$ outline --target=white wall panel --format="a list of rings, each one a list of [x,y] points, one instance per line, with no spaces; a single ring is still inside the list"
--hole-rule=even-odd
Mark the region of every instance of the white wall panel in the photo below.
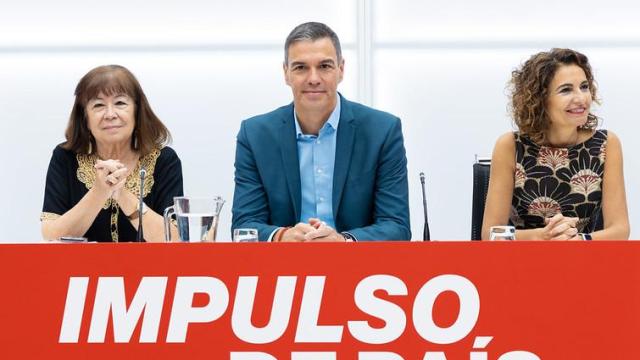
[[[510,42],[516,45],[529,42],[538,43],[549,40],[572,39],[584,42],[612,41],[617,42],[631,41],[637,44],[640,37],[639,11],[637,2],[630,0],[612,0],[604,2],[597,0],[567,0],[563,1],[545,0],[492,0],[488,1],[442,0],[416,1],[410,0],[373,0],[373,12],[375,20],[374,38],[379,42],[392,46],[394,42],[425,42],[446,44],[452,42],[467,44],[479,41],[495,44]]]
[[[295,25],[308,21],[322,21],[333,27],[344,43],[354,43],[356,38],[355,1],[324,0],[321,7],[315,2],[288,0],[254,1],[192,0],[175,1],[171,0],[148,1],[142,0],[111,0],[107,2],[89,2],[81,0],[61,0],[57,1],[27,0],[3,4],[0,13],[0,46],[26,47],[31,46],[71,47],[78,46],[150,46],[229,45],[250,44],[254,46],[282,45],[287,34]]]
[[[468,239],[470,234],[472,176],[471,167],[474,161],[474,154],[490,157],[493,144],[498,135],[511,130],[505,103],[505,86],[509,68],[520,57],[516,51],[499,52],[477,50],[388,50],[377,52],[374,70],[374,102],[376,106],[398,115],[402,119],[409,166],[412,225],[413,238],[419,238],[422,234],[422,205],[418,174],[423,170],[426,176],[431,235],[434,239]]]

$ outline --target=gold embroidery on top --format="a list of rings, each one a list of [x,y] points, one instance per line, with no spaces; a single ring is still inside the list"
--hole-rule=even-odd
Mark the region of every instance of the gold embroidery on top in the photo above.
[[[118,242],[119,240],[118,229],[118,221],[119,207],[118,207],[116,202],[112,202],[111,209],[111,219],[110,223],[111,237],[113,242]]]
[[[160,149],[155,149],[149,154],[140,159],[135,169],[128,176],[125,182],[124,188],[139,198],[140,192],[140,184],[139,173],[141,168],[145,169],[147,174],[144,180],[144,192],[143,197],[146,197],[150,192],[154,184],[154,172],[157,159],[160,154]],[[78,180],[85,184],[86,188],[90,189],[94,186],[96,179],[96,174],[94,166],[99,158],[94,154],[77,154],[76,157],[78,163],[77,176]],[[118,221],[119,207],[116,201],[111,198],[104,203],[103,209],[106,210],[111,207],[111,222],[110,226],[112,241],[118,242],[119,238],[118,233]]]
[[[40,221],[44,221],[55,220],[61,217],[61,215],[49,212],[42,212],[40,217]]]
[[[160,154],[160,150],[156,149],[149,154],[139,160],[135,169],[128,176],[125,182],[125,188],[133,194],[139,197],[139,187],[140,183],[138,174],[142,166],[147,171],[144,182],[144,192],[143,197],[147,196],[151,190],[154,184],[154,171],[157,159]],[[78,164],[77,175],[78,180],[85,184],[87,189],[91,189],[95,183],[96,178],[96,174],[94,166],[98,159],[96,154],[76,154]],[[113,200],[109,198],[102,208],[106,210],[112,204]]]

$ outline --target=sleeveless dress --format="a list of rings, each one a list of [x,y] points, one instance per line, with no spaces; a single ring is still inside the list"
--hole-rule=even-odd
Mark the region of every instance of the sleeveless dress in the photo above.
[[[516,166],[514,178],[515,182],[510,220],[517,229],[528,229],[545,227],[544,219],[561,212],[565,216],[579,218],[577,228],[579,232],[592,232],[595,220],[594,215],[601,209],[602,191],[602,181],[604,169],[607,130],[597,130],[588,140],[567,148],[560,148],[538,145],[526,136],[514,131],[516,150]]]

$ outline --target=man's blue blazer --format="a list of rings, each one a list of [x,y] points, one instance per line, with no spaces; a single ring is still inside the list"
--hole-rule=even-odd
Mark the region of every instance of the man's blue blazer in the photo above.
[[[359,240],[407,240],[411,239],[408,200],[407,163],[400,120],[392,115],[347,100],[340,96],[341,111],[336,140],[336,155],[333,179],[333,213],[337,232],[347,231]],[[293,226],[300,222],[301,200],[301,187],[293,103],[266,114],[260,115],[243,121],[237,137],[232,228],[258,228],[259,240],[267,240],[276,227]]]

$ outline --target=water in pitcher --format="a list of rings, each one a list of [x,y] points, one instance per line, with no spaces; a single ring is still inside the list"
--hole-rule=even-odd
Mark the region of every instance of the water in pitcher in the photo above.
[[[213,241],[215,238],[215,229],[211,231],[215,218],[214,214],[208,213],[186,213],[184,214],[177,215],[177,220],[179,232],[180,232],[179,237],[183,242],[190,242]]]

